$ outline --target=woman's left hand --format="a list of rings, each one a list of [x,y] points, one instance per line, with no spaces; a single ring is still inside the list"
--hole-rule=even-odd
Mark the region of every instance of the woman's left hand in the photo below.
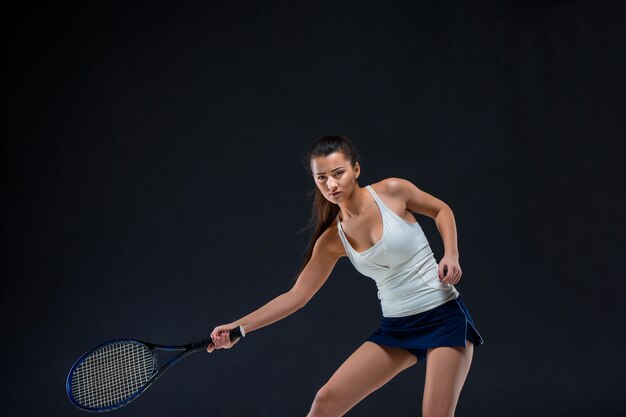
[[[454,257],[453,256],[445,255],[439,263],[438,273],[440,282],[454,285],[458,283],[460,280],[462,273],[458,259],[458,256]]]

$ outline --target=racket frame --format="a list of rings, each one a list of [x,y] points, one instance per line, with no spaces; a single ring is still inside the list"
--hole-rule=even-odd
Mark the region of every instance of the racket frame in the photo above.
[[[144,392],[166,371],[182,359],[201,350],[205,350],[212,341],[210,338],[182,345],[161,345],[135,339],[113,339],[105,342],[87,351],[76,360],[69,372],[66,381],[66,392],[71,402],[78,408],[85,411],[94,412],[102,412],[114,410],[126,405],[135,399]],[[71,384],[73,375],[77,367],[81,365],[86,358],[95,351],[100,349],[108,345],[123,342],[129,342],[143,345],[152,352],[154,359],[154,365],[153,372],[147,381],[130,396],[125,400],[107,407],[93,408],[87,407],[79,403],[73,396]],[[173,352],[180,351],[181,353],[172,358],[160,368],[156,369],[158,365],[156,358],[156,350]],[[230,331],[230,335],[233,341],[243,336],[239,328],[235,328]]]

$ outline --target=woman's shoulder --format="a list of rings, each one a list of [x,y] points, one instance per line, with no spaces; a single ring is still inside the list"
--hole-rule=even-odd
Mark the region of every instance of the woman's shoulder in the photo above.
[[[376,183],[371,184],[371,186],[377,194],[381,194],[386,195],[392,197],[401,197],[406,194],[406,192],[416,186],[408,180],[396,177],[389,177],[382,180]]]
[[[446,203],[419,188],[410,181],[395,177],[391,177],[383,180],[377,183],[372,185],[376,193],[387,196],[389,200],[402,201],[405,205],[406,210],[424,215],[434,219],[441,208],[448,205]]]
[[[338,229],[337,220],[337,216],[333,221],[324,231],[320,236],[317,241],[315,246],[318,246],[328,253],[341,256],[346,256],[345,249],[341,240]]]

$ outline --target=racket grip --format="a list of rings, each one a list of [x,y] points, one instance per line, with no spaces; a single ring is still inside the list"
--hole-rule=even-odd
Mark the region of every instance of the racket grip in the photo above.
[[[235,328],[229,331],[229,335],[231,342],[233,342],[243,337],[244,336],[242,333],[240,325]]]
[[[243,337],[243,335],[239,326],[229,331],[229,335],[231,342],[233,342],[237,340],[242,337]],[[209,338],[208,339],[204,339],[200,341],[192,343],[192,347],[193,349],[202,348],[206,348],[211,342],[212,344],[212,340],[213,339]]]

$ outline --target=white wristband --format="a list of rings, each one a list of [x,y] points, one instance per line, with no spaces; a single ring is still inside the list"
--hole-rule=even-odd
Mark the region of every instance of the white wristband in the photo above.
[[[239,328],[242,338],[245,337],[246,334],[244,329],[240,324]]]

